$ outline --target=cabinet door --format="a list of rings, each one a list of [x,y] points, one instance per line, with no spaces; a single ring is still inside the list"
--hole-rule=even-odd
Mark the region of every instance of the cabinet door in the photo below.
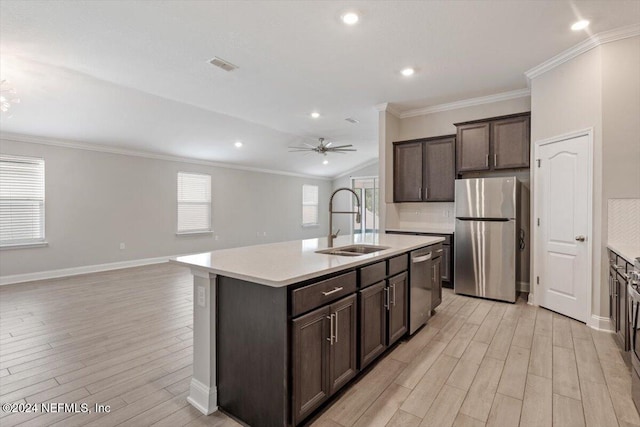
[[[494,169],[525,168],[529,168],[530,146],[530,117],[526,116],[494,121],[491,125],[493,148],[493,157]]]
[[[629,342],[628,321],[627,322],[628,317],[627,312],[628,308],[627,297],[627,282],[618,275],[617,280],[619,284],[618,313],[618,334],[621,347],[623,351],[628,351],[630,348]]]
[[[330,342],[329,353],[329,393],[333,394],[354,377],[357,371],[356,360],[356,349],[357,343],[356,330],[357,302],[356,293],[335,303],[330,306],[330,316],[333,316],[333,338]]]
[[[432,280],[433,284],[432,291],[432,302],[431,309],[433,310],[442,303],[442,264],[443,258],[441,256],[434,259],[432,263]]]
[[[424,200],[429,201],[454,201],[455,163],[455,137],[450,137],[439,140],[434,140],[425,142],[423,151],[424,155]]]
[[[386,330],[387,326],[386,313],[386,296],[385,281],[382,281],[359,292],[360,322],[360,368],[362,369],[386,349]]]
[[[489,159],[490,123],[478,123],[458,126],[457,130],[456,147],[456,168],[457,172],[489,170]]]
[[[423,144],[419,142],[413,143],[394,144],[394,173],[393,177],[394,181],[394,202],[403,202],[422,201],[423,158],[422,151]]]
[[[327,356],[330,332],[330,310],[328,306],[316,310],[293,321],[293,340],[292,344],[293,370],[293,416],[296,424],[319,406],[329,396],[328,369],[328,363]]]
[[[619,330],[619,284],[616,279],[615,272],[612,278],[611,278],[613,290],[612,300],[612,310],[611,315],[612,329],[616,334]]]
[[[388,279],[388,299],[389,303],[388,316],[388,345],[391,345],[405,334],[408,329],[408,288],[407,273],[403,273]]]
[[[442,281],[450,281],[450,273],[451,267],[450,269],[451,257],[451,247],[448,245],[443,245],[442,259],[441,266],[442,277]]]

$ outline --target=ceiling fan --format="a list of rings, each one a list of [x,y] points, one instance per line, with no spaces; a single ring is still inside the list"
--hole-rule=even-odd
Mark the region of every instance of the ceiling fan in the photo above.
[[[343,145],[337,146],[333,146],[331,142],[325,143],[325,138],[319,138],[319,145],[315,146],[307,143],[302,143],[306,146],[289,146],[289,152],[315,152],[326,156],[328,152],[329,153],[340,153],[344,154],[350,151],[356,151],[358,150],[348,147],[352,147],[352,144]]]

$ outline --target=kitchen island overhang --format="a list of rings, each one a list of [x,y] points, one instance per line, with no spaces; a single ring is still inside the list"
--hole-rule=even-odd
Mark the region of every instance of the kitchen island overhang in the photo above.
[[[293,390],[291,376],[291,289],[298,288],[323,280],[329,282],[343,273],[355,272],[357,268],[408,253],[413,250],[436,244],[445,240],[439,237],[397,235],[390,234],[342,235],[334,240],[334,248],[360,244],[388,247],[368,254],[353,256],[334,255],[316,252],[327,249],[327,238],[320,238],[227,249],[179,257],[171,261],[190,267],[194,277],[194,350],[193,373],[188,401],[201,412],[210,414],[216,411],[218,404],[229,413],[252,425],[260,416],[261,425],[292,425],[296,423],[291,414],[291,404]],[[246,396],[244,403],[237,396]],[[242,357],[234,357],[234,352]]]

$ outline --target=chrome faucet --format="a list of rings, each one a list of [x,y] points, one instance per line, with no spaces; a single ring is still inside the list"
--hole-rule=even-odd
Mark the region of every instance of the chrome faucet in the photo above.
[[[355,214],[356,223],[360,223],[361,219],[360,206],[361,208],[360,200],[358,194],[350,188],[343,187],[335,190],[332,194],[329,201],[329,228],[328,243],[328,247],[333,247],[333,239],[337,237],[340,230],[339,228],[333,235],[332,220],[333,214]],[[336,194],[337,193],[344,190],[349,191],[356,197],[357,207],[357,211],[333,211],[333,199]]]

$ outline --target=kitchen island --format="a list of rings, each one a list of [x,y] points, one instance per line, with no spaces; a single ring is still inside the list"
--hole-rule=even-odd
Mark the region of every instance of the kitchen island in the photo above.
[[[299,424],[408,331],[409,288],[408,284],[409,252],[426,247],[440,248],[441,237],[368,234],[338,237],[334,241],[334,249],[354,245],[366,245],[359,248],[373,252],[362,254],[338,254],[317,253],[327,249],[327,238],[319,238],[221,250],[175,258],[174,262],[190,267],[194,276],[194,360],[189,402],[205,414],[213,413],[218,406],[245,423],[257,426],[287,426]]]

